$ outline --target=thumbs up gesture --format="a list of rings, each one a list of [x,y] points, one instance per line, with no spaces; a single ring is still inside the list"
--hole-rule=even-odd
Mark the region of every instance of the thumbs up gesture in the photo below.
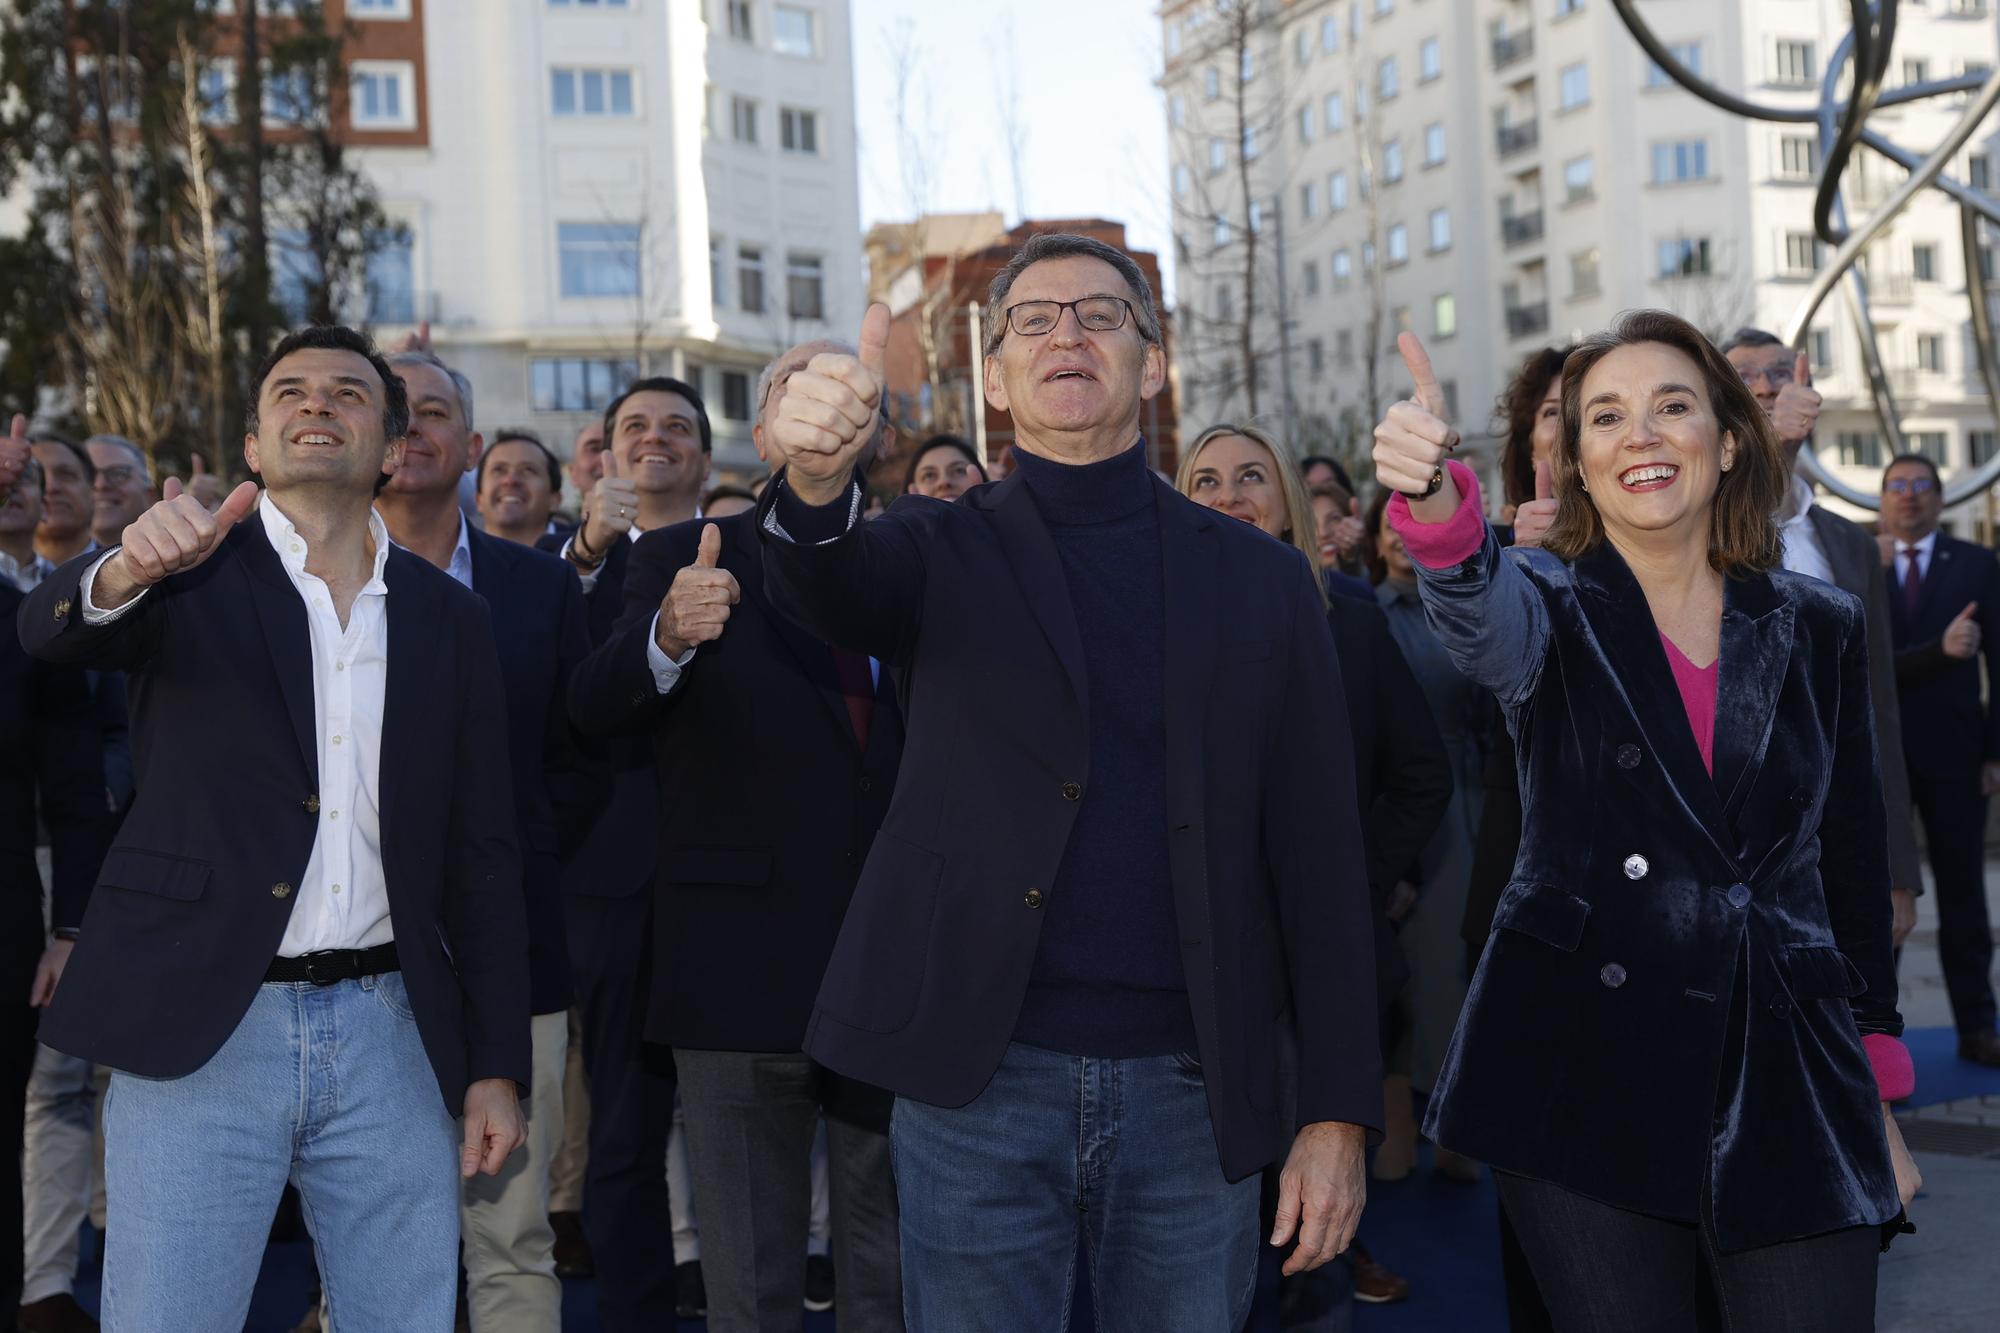
[[[190,456],[190,475],[186,483],[187,492],[212,514],[219,508],[224,498],[224,479],[207,471],[205,458],[197,451]]]
[[[695,562],[679,571],[660,605],[655,634],[656,644],[670,660],[679,661],[692,647],[720,639],[726,627],[732,606],[740,600],[740,587],[731,573],[718,567],[721,544],[721,530],[713,523],[703,526]]]
[[[786,465],[786,482],[807,504],[828,505],[845,492],[858,457],[875,433],[885,382],[884,366],[890,319],[886,305],[870,305],[860,329],[858,356],[822,351],[789,379],[769,435]]]
[[[578,537],[586,550],[575,551],[576,541],[571,545],[581,562],[594,569],[617,540],[628,533],[639,515],[639,498],[636,483],[631,479],[618,476],[616,453],[607,445],[602,454],[603,473],[584,500]]]
[[[1782,445],[1793,446],[1810,437],[1814,430],[1821,410],[1822,396],[1811,387],[1809,357],[1801,351],[1796,357],[1792,379],[1779,390],[1771,410],[1772,425]]]
[[[1969,660],[1979,651],[1983,633],[1976,619],[1979,607],[1977,602],[1970,602],[1950,623],[1942,638],[1942,648],[1946,655],[1958,660]]]
[[[1447,454],[1459,443],[1459,435],[1444,419],[1446,411],[1443,394],[1420,339],[1406,331],[1398,337],[1398,348],[1415,386],[1412,398],[1392,404],[1375,430],[1373,455],[1378,481],[1412,498],[1413,507],[1421,496],[1430,495],[1424,506],[1430,521],[1442,521],[1457,509],[1458,494],[1447,474],[1435,494],[1430,490]]]
[[[1550,463],[1545,460],[1535,463],[1535,498],[1518,506],[1514,518],[1514,545],[1519,546],[1537,547],[1555,519],[1558,505],[1554,497],[1552,470]]]
[[[32,454],[27,436],[28,418],[16,412],[13,416],[8,436],[0,440],[0,494],[9,493]]]
[[[90,600],[101,609],[112,610],[171,575],[195,568],[212,554],[228,531],[250,514],[260,494],[257,484],[247,481],[234,488],[212,515],[194,496],[184,492],[178,479],[167,478],[160,499],[123,531],[118,551],[98,570]]]

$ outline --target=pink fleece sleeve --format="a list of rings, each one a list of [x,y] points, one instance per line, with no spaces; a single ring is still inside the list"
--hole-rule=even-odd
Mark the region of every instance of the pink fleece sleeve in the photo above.
[[[1469,467],[1454,459],[1444,464],[1461,496],[1459,507],[1444,523],[1424,523],[1411,516],[1408,498],[1399,492],[1390,498],[1385,510],[1386,520],[1402,540],[1407,553],[1415,563],[1430,569],[1450,568],[1463,563],[1481,548],[1486,532],[1477,477]]]
[[[1913,1093],[1915,1086],[1913,1062],[1907,1048],[1901,1040],[1886,1034],[1867,1034],[1863,1039],[1864,1049],[1869,1057],[1882,1101],[1891,1102],[1903,1100]]]

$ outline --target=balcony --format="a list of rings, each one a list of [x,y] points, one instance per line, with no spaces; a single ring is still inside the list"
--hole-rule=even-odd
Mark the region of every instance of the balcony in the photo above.
[[[1545,333],[1549,326],[1549,308],[1547,300],[1510,307],[1505,310],[1509,338],[1521,339]]]
[[[1863,276],[1869,299],[1872,304],[1891,306],[1909,306],[1914,300],[1914,275],[1910,270],[1865,272]]]
[[[1495,36],[1492,41],[1493,70],[1499,71],[1532,55],[1534,50],[1533,29],[1526,29],[1508,36]]]
[[[1540,240],[1544,233],[1544,213],[1541,209],[1502,217],[1502,233],[1504,246],[1511,248]]]
[[[1518,124],[1500,124],[1496,130],[1496,142],[1499,155],[1504,158],[1536,147],[1539,141],[1537,120],[1529,120]]]

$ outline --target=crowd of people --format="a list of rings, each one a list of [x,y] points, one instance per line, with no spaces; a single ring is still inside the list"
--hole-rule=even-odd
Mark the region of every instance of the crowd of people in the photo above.
[[[1754,328],[1720,346],[1660,311],[1528,358],[1500,400],[1499,505],[1489,510],[1417,340],[1402,338],[1413,391],[1375,430],[1374,490],[1251,422],[1192,433],[1171,479],[1153,471],[1138,412],[1167,378],[1158,312],[1138,266],[1102,242],[1052,233],[1027,242],[992,285],[984,390],[1017,431],[1001,470],[956,435],[919,442],[890,488],[879,306],[851,344],[815,340],[774,359],[755,388],[756,487],[711,484],[712,428],[698,388],[668,376],[628,384],[558,457],[536,434],[475,427],[475,386],[417,338],[389,354],[338,326],[288,335],[258,369],[237,487],[204,470],[156,485],[145,451],[114,435],[73,443],[17,419],[0,453],[0,701],[8,926],[0,1134],[20,1137],[0,1186],[0,1303],[31,1333],[97,1328],[72,1291],[85,1219],[106,1230],[101,1323],[116,1330],[240,1328],[274,1219],[297,1212],[317,1259],[302,1329],[555,1330],[564,1276],[591,1274],[604,1329],[792,1330],[814,1308],[850,1329],[1055,1330],[1088,1298],[1101,1329],[1345,1329],[1354,1303],[1407,1297],[1395,1256],[1366,1248],[1365,1179],[1496,1180],[1512,1328],[1870,1329],[1876,1266],[1919,1182],[1887,1108],[1912,1092],[1894,975],[1929,851],[1960,1058],[2000,1066],[1982,871],[1986,799],[2000,783],[2000,713],[1981,702],[2000,572],[1992,551],[1942,534],[1938,469],[1916,454],[1886,468],[1879,535],[1826,511],[1791,465],[1820,411],[1804,357]]]

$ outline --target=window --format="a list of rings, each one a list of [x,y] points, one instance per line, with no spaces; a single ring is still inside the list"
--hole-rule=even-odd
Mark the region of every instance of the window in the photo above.
[[[345,11],[349,17],[363,19],[407,19],[411,15],[409,0],[348,0]]]
[[[764,281],[765,277],[764,255],[761,247],[740,245],[738,249],[738,306],[745,312],[762,314],[765,309]]]
[[[625,386],[638,377],[637,363],[629,360],[600,358],[536,358],[531,363],[531,406],[535,412],[598,412]]]
[[[1793,231],[1785,233],[1781,272],[1794,276],[1809,276],[1817,271],[1821,256],[1820,241],[1811,231]]]
[[[1213,138],[1209,140],[1208,157],[1208,166],[1211,174],[1221,173],[1227,167],[1227,149],[1225,141],[1219,138]]]
[[[1373,272],[1376,265],[1376,247],[1374,241],[1364,241],[1360,250],[1361,264],[1364,271]]]
[[[556,67],[551,72],[551,110],[556,117],[631,117],[634,113],[634,76],[630,70],[611,70]]]
[[[1336,17],[1328,16],[1322,19],[1320,29],[1320,44],[1322,52],[1330,54],[1339,51],[1339,25]]]
[[[1564,179],[1567,201],[1574,202],[1590,199],[1594,194],[1594,160],[1590,155],[1584,155],[1567,161],[1564,165]]]
[[[1996,442],[2000,440],[2000,434],[1992,430],[1976,430],[1968,431],[1968,442],[1969,464],[1974,467],[1982,466],[1995,456]]]
[[[815,57],[817,53],[814,17],[811,11],[790,5],[778,4],[773,9],[773,50],[779,54],[798,57]]]
[[[1397,96],[1399,91],[1399,76],[1395,57],[1387,57],[1380,61],[1378,67],[1378,101],[1386,102]]]
[[[1349,198],[1347,177],[1344,171],[1337,170],[1330,175],[1328,183],[1329,209],[1335,213],[1347,208]]]
[[[739,143],[754,145],[758,142],[758,104],[752,99],[736,96],[731,96],[731,128],[732,138]]]
[[[750,0],[725,0],[728,33],[731,38],[740,42],[749,43],[754,41]]]
[[[1433,335],[1438,338],[1449,338],[1456,334],[1456,313],[1454,296],[1448,293],[1434,297],[1433,308]]]
[[[1335,351],[1335,361],[1337,365],[1344,366],[1352,365],[1354,359],[1352,331],[1342,330],[1336,334]]]
[[[1325,357],[1323,340],[1316,338],[1307,341],[1307,360],[1309,377],[1316,381],[1323,377]]]
[[[1204,71],[1204,94],[1205,100],[1213,101],[1218,99],[1220,95],[1219,74],[1215,67],[1209,66]]]
[[[780,131],[781,147],[783,151],[809,155],[817,155],[817,112],[790,108],[780,108]]]
[[[1379,17],[1391,14],[1393,7],[1393,0],[1374,0],[1374,15]]]
[[[1584,6],[1584,0],[1554,0],[1554,16],[1558,18],[1583,11]]]
[[[1336,289],[1345,288],[1352,275],[1352,261],[1349,251],[1342,249],[1333,253],[1331,268],[1333,282]]]
[[[1179,20],[1168,24],[1165,37],[1166,52],[1169,57],[1178,57],[1183,51],[1183,36],[1182,25]]]
[[[1825,372],[1833,369],[1833,346],[1831,330],[1815,329],[1810,331],[1808,347],[1810,367],[1817,372]]]
[[[1910,452],[1916,453],[1942,466],[1946,463],[1946,437],[1944,431],[1914,431],[1905,433],[1905,442]]]
[[[1667,184],[1704,180],[1708,177],[1706,140],[1693,139],[1657,143],[1652,146],[1652,183]]]
[[[1679,63],[1697,76],[1702,73],[1702,46],[1698,41],[1668,45],[1669,53]],[[1671,86],[1675,83],[1663,67],[1649,60],[1644,87],[1649,89]]]
[[[1326,94],[1322,106],[1322,121],[1325,132],[1331,133],[1344,127],[1344,115],[1341,95],[1337,92]]]
[[[1451,244],[1451,231],[1449,213],[1447,208],[1440,207],[1432,210],[1429,215],[1429,248],[1432,253],[1448,249]]]
[[[365,266],[365,282],[368,321],[372,324],[410,324],[416,322],[416,297],[414,283],[412,239],[407,230],[398,231],[376,231],[369,236],[370,247]]]
[[[1427,82],[1441,76],[1442,70],[1441,43],[1437,37],[1426,38],[1420,45],[1420,80]]]
[[[1354,101],[1357,122],[1365,121],[1368,109],[1368,90],[1365,84],[1358,82],[1354,90]]]
[[[722,414],[727,420],[746,421],[750,419],[751,377],[744,371],[724,370],[721,375],[722,393]]]
[[[1186,110],[1187,106],[1185,96],[1180,94],[1175,94],[1170,97],[1169,107],[1171,124],[1175,127],[1184,127],[1186,120]]]
[[[1219,284],[1212,297],[1217,321],[1227,321],[1233,319],[1234,314],[1232,289],[1226,284]]]
[[[1812,86],[1816,81],[1816,65],[1814,43],[1809,40],[1780,40],[1774,42],[1771,83],[1789,86]]]
[[[1790,180],[1811,180],[1818,169],[1817,138],[1807,135],[1782,135],[1780,139],[1779,150],[1778,177]]]
[[[1306,182],[1300,186],[1300,211],[1302,219],[1310,220],[1318,215],[1318,187],[1316,182]]]
[[[1559,73],[1559,110],[1568,111],[1587,105],[1590,101],[1588,67],[1584,62],[1577,62],[1563,68]]]
[[[1385,183],[1394,183],[1403,179],[1404,169],[1403,150],[1399,139],[1392,139],[1383,146],[1382,165],[1382,178]]]
[[[1943,336],[1936,334],[1918,334],[1916,338],[1917,367],[1921,370],[1932,372],[1940,372],[1944,369]]]
[[[1388,263],[1399,264],[1407,261],[1409,254],[1408,232],[1405,224],[1397,223],[1388,228],[1386,239]]]
[[[350,63],[349,114],[354,129],[385,129],[406,130],[415,128],[414,67],[410,62],[356,61]]]
[[[1175,164],[1173,175],[1174,185],[1174,194],[1178,197],[1184,197],[1191,188],[1191,172],[1185,163]]]
[[[1912,273],[1915,280],[1929,282],[1937,281],[1937,248],[1934,244],[1920,243],[1912,245]]]
[[[1242,153],[1243,159],[1246,163],[1255,161],[1259,154],[1257,131],[1257,126],[1246,126],[1243,131],[1242,138]]]
[[[266,122],[284,125],[302,125],[310,123],[317,115],[311,75],[305,68],[292,67],[265,70],[263,87],[263,115]]]
[[[235,118],[235,89],[234,66],[226,62],[203,63],[198,76],[198,96],[200,100],[202,121],[209,125],[233,125]]]
[[[1294,38],[1296,63],[1302,67],[1310,63],[1313,46],[1313,38],[1310,29],[1303,26],[1295,32]]]
[[[1967,163],[1967,183],[1971,188],[1983,190],[1989,189],[1991,179],[1990,160],[1984,153],[1975,153],[1968,156]]]
[[[1925,83],[1930,78],[1928,61],[1920,58],[1904,58],[1901,65],[1902,83],[1907,86]]]
[[[274,300],[290,325],[304,324],[315,292],[324,282],[320,256],[310,248],[305,233],[296,229],[274,229],[269,235]]]
[[[1297,118],[1298,133],[1301,144],[1309,144],[1313,138],[1313,128],[1314,120],[1312,103],[1308,102],[1299,108]]]
[[[1843,465],[1868,468],[1879,468],[1882,464],[1882,451],[1879,437],[1873,432],[1844,432],[1836,434],[1836,456]]]
[[[1253,199],[1249,201],[1247,208],[1247,228],[1253,234],[1259,234],[1262,230],[1262,208],[1261,201]]]
[[[1442,123],[1433,123],[1424,129],[1424,166],[1432,166],[1441,164],[1446,160],[1445,131]]]
[[[719,308],[725,307],[723,243],[719,238],[711,237],[709,244],[709,273],[711,284],[711,297],[713,305]]]
[[[640,296],[640,226],[633,224],[563,222],[558,226],[560,293],[564,298]]]
[[[1710,240],[1705,237],[1693,238],[1681,237],[1659,243],[1657,255],[1657,276],[1662,279],[1707,275],[1713,272]]]
[[[1316,261],[1308,260],[1301,265],[1301,278],[1303,294],[1309,297],[1319,295],[1319,269]]]
[[[1218,248],[1229,244],[1231,236],[1231,230],[1227,217],[1221,214],[1214,214],[1213,218],[1212,245]]]
[[[1239,53],[1239,80],[1241,84],[1247,86],[1254,80],[1256,69],[1256,54],[1253,50],[1246,48]]]
[[[1581,251],[1574,252],[1569,256],[1572,299],[1597,295],[1600,290],[1600,260],[1599,251],[1595,246]]]

